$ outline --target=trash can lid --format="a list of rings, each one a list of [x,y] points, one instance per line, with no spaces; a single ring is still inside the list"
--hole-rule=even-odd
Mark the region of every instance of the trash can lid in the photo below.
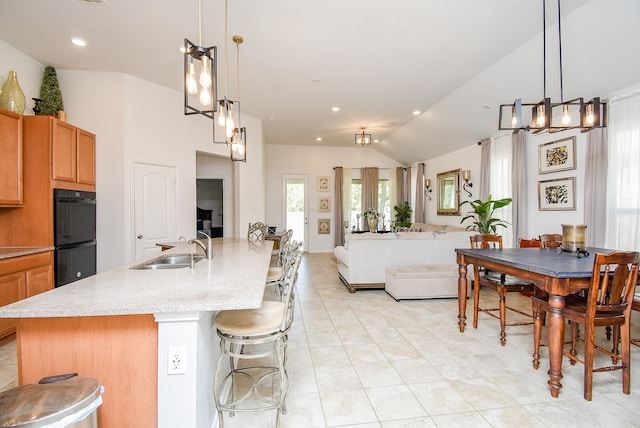
[[[42,384],[29,384],[13,388],[4,392],[0,393],[0,427],[18,427],[31,428],[42,427],[61,420],[65,417],[81,410],[89,405],[101,395],[101,386],[97,379],[89,377],[75,376],[68,379],[52,383]]]

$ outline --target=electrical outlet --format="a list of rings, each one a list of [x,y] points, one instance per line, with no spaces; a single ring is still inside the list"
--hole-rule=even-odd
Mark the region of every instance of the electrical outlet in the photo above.
[[[168,365],[167,372],[169,375],[176,374],[186,374],[186,346],[170,346],[168,349]]]

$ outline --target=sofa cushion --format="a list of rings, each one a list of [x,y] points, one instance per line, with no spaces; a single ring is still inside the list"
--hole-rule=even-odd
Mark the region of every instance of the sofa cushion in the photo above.
[[[432,232],[396,232],[395,236],[396,234],[397,239],[402,240],[400,239],[409,240],[425,240],[434,239],[434,236]]]

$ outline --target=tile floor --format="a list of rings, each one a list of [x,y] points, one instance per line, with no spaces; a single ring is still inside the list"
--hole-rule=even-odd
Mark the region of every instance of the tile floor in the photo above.
[[[330,254],[305,254],[299,273],[296,319],[290,335],[288,365],[291,384],[287,401],[288,413],[281,417],[281,427],[350,427],[373,428],[446,427],[631,427],[640,425],[640,348],[632,347],[631,395],[622,394],[621,371],[594,374],[593,402],[582,399],[582,365],[563,364],[563,387],[557,400],[551,397],[546,383],[548,363],[546,349],[542,349],[541,368],[536,371],[531,367],[532,326],[507,327],[507,346],[500,347],[498,321],[482,314],[478,329],[471,328],[471,311],[468,307],[468,328],[462,335],[457,329],[457,299],[421,300],[396,302],[382,290],[361,290],[351,295],[338,278],[335,258]],[[0,391],[16,385],[15,342],[0,348]],[[262,412],[225,417],[225,427],[273,427],[275,414]],[[530,311],[530,300],[516,293],[508,295],[508,302]],[[634,315],[633,337],[640,337],[640,317]],[[483,290],[482,299],[496,299],[489,290]]]

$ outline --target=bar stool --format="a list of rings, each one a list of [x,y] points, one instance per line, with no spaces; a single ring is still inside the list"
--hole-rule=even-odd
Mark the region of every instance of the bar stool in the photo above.
[[[276,427],[280,422],[280,414],[286,414],[285,401],[288,389],[288,375],[286,369],[286,359],[288,334],[293,321],[297,273],[302,255],[301,251],[297,251],[285,268],[286,272],[281,301],[271,301],[265,300],[260,308],[241,310],[227,310],[219,312],[213,322],[220,340],[220,351],[214,385],[214,396],[220,422],[220,428],[224,428],[224,412],[229,413],[231,417],[237,412],[247,412],[276,410]],[[224,374],[224,365],[227,360],[229,364],[228,372]],[[264,391],[271,388],[271,396],[265,396]],[[250,365],[248,360],[255,360],[255,365]]]
[[[262,222],[258,222],[254,223],[249,223],[248,228],[248,241],[256,243],[263,243],[264,241],[267,229],[267,225]]]

